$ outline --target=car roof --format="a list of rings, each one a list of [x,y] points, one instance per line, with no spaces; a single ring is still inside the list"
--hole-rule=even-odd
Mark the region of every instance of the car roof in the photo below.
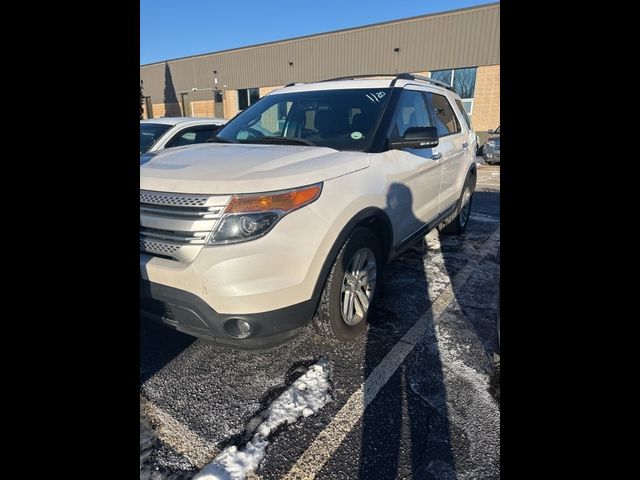
[[[227,123],[226,119],[217,118],[201,117],[163,117],[159,118],[156,118],[140,120],[140,124],[158,124],[169,125],[174,126],[180,124],[212,124],[219,125]]]

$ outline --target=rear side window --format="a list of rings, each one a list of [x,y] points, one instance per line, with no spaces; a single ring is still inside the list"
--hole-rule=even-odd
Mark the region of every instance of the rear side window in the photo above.
[[[427,94],[433,115],[434,122],[440,137],[461,132],[461,128],[450,104],[446,97],[438,94],[428,93]]]
[[[428,112],[422,92],[409,90],[404,90],[397,106],[391,126],[390,138],[402,137],[408,128],[415,127],[424,127],[433,126]]]
[[[209,141],[221,127],[216,125],[207,125],[205,126],[199,126],[187,128],[176,135],[167,143],[166,148],[197,144]]]
[[[459,111],[462,115],[467,125],[471,131],[472,127],[471,121],[461,101],[462,100],[456,99],[455,101]]]
[[[165,132],[171,128],[171,125],[160,124],[140,123],[140,153],[144,153],[148,151],[153,145]]]

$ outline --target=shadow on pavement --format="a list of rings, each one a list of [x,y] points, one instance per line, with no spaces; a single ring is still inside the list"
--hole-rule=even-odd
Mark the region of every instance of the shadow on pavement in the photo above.
[[[141,316],[140,321],[140,385],[143,384],[183,351],[193,343],[196,339],[189,335],[184,334]]]
[[[466,431],[453,424],[450,417],[451,374],[445,375],[441,356],[443,345],[432,320],[423,338],[366,409],[363,417],[359,480],[408,478],[453,480],[468,472],[467,467],[457,465],[469,454],[475,462],[483,463],[476,453],[466,453],[474,448],[470,443],[477,440],[469,437]],[[370,326],[366,342],[365,379],[378,366],[386,349],[378,347],[395,335],[400,336],[406,332],[394,332],[394,324],[402,323],[396,316],[401,315],[417,319],[432,308],[428,290],[444,290],[444,285],[429,285],[425,272],[430,268],[438,268],[451,278],[456,307],[448,306],[446,314],[454,307],[458,316],[456,331],[460,331],[460,341],[476,346],[463,355],[463,361],[488,366],[484,373],[490,373],[491,364],[490,359],[495,347],[495,327],[483,309],[491,303],[494,293],[490,284],[483,290],[482,282],[496,282],[491,277],[473,273],[467,282],[480,285],[473,289],[476,296],[470,296],[455,279],[456,275],[468,262],[470,258],[465,236],[441,236],[442,244],[433,248],[420,241],[386,267],[381,290],[371,312]],[[498,192],[477,192],[473,198],[472,211],[488,215],[499,215]],[[402,184],[393,184],[387,198],[403,197],[412,203],[410,190]],[[427,253],[428,248],[440,251],[441,259]],[[458,385],[454,388],[471,391],[471,385]],[[457,392],[455,404],[465,403]],[[490,459],[491,468],[497,469],[495,460]],[[495,221],[492,226],[485,222],[484,228],[495,228]],[[468,227],[474,227],[473,220],[469,220]],[[480,478],[494,478],[492,473]],[[440,261],[438,266],[428,264]],[[404,213],[413,215],[411,209]],[[421,223],[413,217],[412,222]],[[487,274],[493,274],[496,267]]]

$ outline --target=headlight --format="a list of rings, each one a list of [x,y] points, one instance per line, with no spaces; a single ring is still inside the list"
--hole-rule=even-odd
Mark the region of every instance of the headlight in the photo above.
[[[214,230],[208,240],[208,244],[221,244],[236,243],[255,239],[264,235],[273,228],[276,223],[287,214],[295,210],[311,203],[319,197],[322,189],[322,183],[286,191],[261,194],[239,195],[233,195],[223,212],[220,222]]]
[[[494,148],[495,148],[495,141],[491,140],[490,139],[487,143],[489,147]]]

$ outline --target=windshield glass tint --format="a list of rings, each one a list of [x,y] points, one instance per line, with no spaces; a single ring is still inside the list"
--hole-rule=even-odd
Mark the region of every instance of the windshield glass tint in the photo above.
[[[140,125],[140,153],[144,153],[148,151],[163,133],[170,129],[172,127],[170,125],[142,123]]]
[[[239,115],[218,132],[217,137],[233,143],[275,143],[288,144],[310,145],[328,147],[339,150],[366,150],[371,142],[376,125],[390,94],[390,88],[367,88],[297,92],[274,94],[265,97]]]

